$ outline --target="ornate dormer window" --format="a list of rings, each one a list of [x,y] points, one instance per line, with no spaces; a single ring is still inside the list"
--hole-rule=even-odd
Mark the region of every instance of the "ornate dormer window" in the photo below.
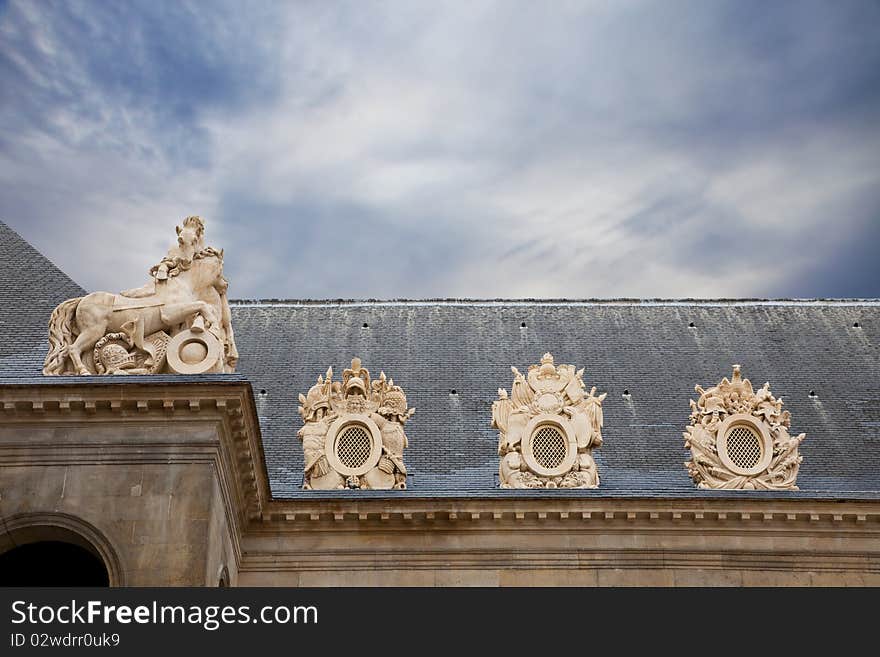
[[[406,469],[403,462],[403,452],[408,442],[402,427],[416,410],[408,408],[404,391],[382,372],[377,380],[371,380],[370,373],[356,357],[345,371],[341,381],[334,381],[331,367],[305,395],[299,394],[299,412],[305,424],[297,434],[302,442],[304,457],[304,489],[336,489],[347,488],[382,489],[406,489]]]
[[[492,427],[499,430],[500,484],[501,488],[596,488],[599,484],[599,474],[591,451],[602,444],[601,430],[603,425],[602,403],[607,393],[597,396],[595,387],[586,395],[582,369],[577,371],[573,365],[555,365],[553,356],[547,352],[539,365],[531,365],[525,377],[513,366],[514,380],[510,396],[505,389],[498,389],[499,399],[493,403]]]
[[[768,382],[755,393],[749,380],[741,378],[740,365],[734,365],[732,380],[724,379],[716,386],[706,390],[697,384],[695,390],[700,396],[697,401],[691,400],[691,423],[684,434],[685,446],[691,450],[693,459],[684,463],[695,483],[702,488],[741,489],[797,490],[796,481],[801,458],[797,448],[806,435],[802,433],[793,438],[789,433],[790,413],[782,410],[783,401],[772,396]]]

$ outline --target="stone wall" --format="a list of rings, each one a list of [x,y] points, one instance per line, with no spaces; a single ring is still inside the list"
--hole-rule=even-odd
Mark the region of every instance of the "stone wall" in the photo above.
[[[222,577],[227,585],[237,582],[241,528],[259,507],[256,479],[250,469],[252,463],[263,464],[251,413],[242,411],[242,401],[251,399],[249,388],[240,385],[230,388],[178,385],[88,388],[53,386],[40,389],[21,387],[2,388],[4,414],[0,418],[0,511],[7,525],[0,552],[24,541],[51,540],[58,526],[82,537],[82,543],[100,553],[111,574],[110,584],[140,586],[216,586]],[[268,489],[263,478],[260,490]]]
[[[324,586],[651,586],[880,585],[880,503],[868,500],[828,501],[758,497],[747,499],[556,499],[537,496],[531,499],[362,500],[358,501],[273,502],[260,522],[250,524],[244,539],[239,581],[241,585]]]
[[[27,524],[29,518],[44,518],[54,514],[71,517],[87,523],[100,532],[115,552],[122,569],[122,584],[137,586],[189,586],[205,584],[209,548],[209,519],[214,496],[203,492],[212,490],[214,475],[210,466],[203,464],[156,464],[98,465],[76,464],[50,466],[0,467],[0,488],[4,515],[18,519],[20,524]]]

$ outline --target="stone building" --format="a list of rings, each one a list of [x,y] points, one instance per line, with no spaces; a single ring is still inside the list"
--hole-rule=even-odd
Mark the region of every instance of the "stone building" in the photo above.
[[[880,304],[875,300],[553,301],[230,301],[239,359],[234,373],[43,376],[48,320],[57,304],[86,293],[10,229],[0,224],[0,575],[4,582],[108,583],[112,585],[880,585]],[[684,445],[689,426],[710,431],[713,443],[702,456]],[[753,381],[753,411],[743,412],[741,395],[723,391]],[[753,474],[784,460],[794,477]],[[578,408],[592,408],[591,421],[579,420]],[[744,418],[725,430],[720,420]],[[388,449],[389,435],[398,437],[398,448]]]

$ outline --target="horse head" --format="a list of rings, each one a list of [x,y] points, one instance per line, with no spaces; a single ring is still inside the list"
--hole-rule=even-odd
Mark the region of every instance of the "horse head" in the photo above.
[[[193,264],[189,272],[189,281],[194,290],[207,287],[212,287],[220,293],[225,293],[229,283],[223,276],[223,251],[210,247],[206,247],[195,253],[193,257]]]
[[[191,260],[197,252],[204,249],[204,223],[200,217],[196,216],[186,217],[181,226],[176,227],[178,246],[177,255],[186,260]]]

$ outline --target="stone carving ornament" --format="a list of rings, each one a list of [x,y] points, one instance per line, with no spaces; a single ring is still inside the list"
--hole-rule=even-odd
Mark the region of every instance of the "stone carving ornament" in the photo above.
[[[555,365],[553,356],[548,353],[542,357],[540,365],[532,365],[525,376],[512,366],[514,380],[510,396],[504,388],[498,391],[499,399],[492,404],[492,426],[499,430],[500,484],[501,488],[596,488],[599,484],[599,476],[592,450],[601,446],[603,421],[602,403],[607,393],[596,396],[596,386],[586,395],[582,369],[577,371],[573,365]]]
[[[402,454],[409,443],[402,427],[416,410],[408,407],[405,392],[382,372],[377,380],[371,380],[369,372],[356,357],[345,371],[341,381],[333,381],[333,370],[329,368],[325,376],[319,376],[317,382],[306,395],[300,394],[298,411],[305,424],[297,433],[302,442],[304,458],[304,489],[322,490],[348,488],[379,489],[406,489],[406,472]]]
[[[717,386],[705,390],[697,384],[695,390],[700,396],[696,402],[691,400],[690,424],[684,434],[685,446],[690,449],[693,458],[685,464],[693,480],[701,488],[736,489],[797,490],[796,479],[802,458],[798,452],[798,447],[805,437],[804,432],[794,437],[789,434],[790,412],[782,410],[783,401],[772,396],[768,382],[755,393],[749,380],[741,378],[741,367],[734,364],[732,379],[723,378]]]
[[[49,349],[42,372],[47,375],[143,374],[166,373],[197,374],[209,372],[234,372],[238,357],[226,293],[228,284],[222,273],[223,251],[204,245],[204,223],[200,217],[187,217],[177,229],[177,243],[160,262],[150,270],[151,280],[144,286],[117,294],[97,292],[63,302],[53,311],[49,323]]]

